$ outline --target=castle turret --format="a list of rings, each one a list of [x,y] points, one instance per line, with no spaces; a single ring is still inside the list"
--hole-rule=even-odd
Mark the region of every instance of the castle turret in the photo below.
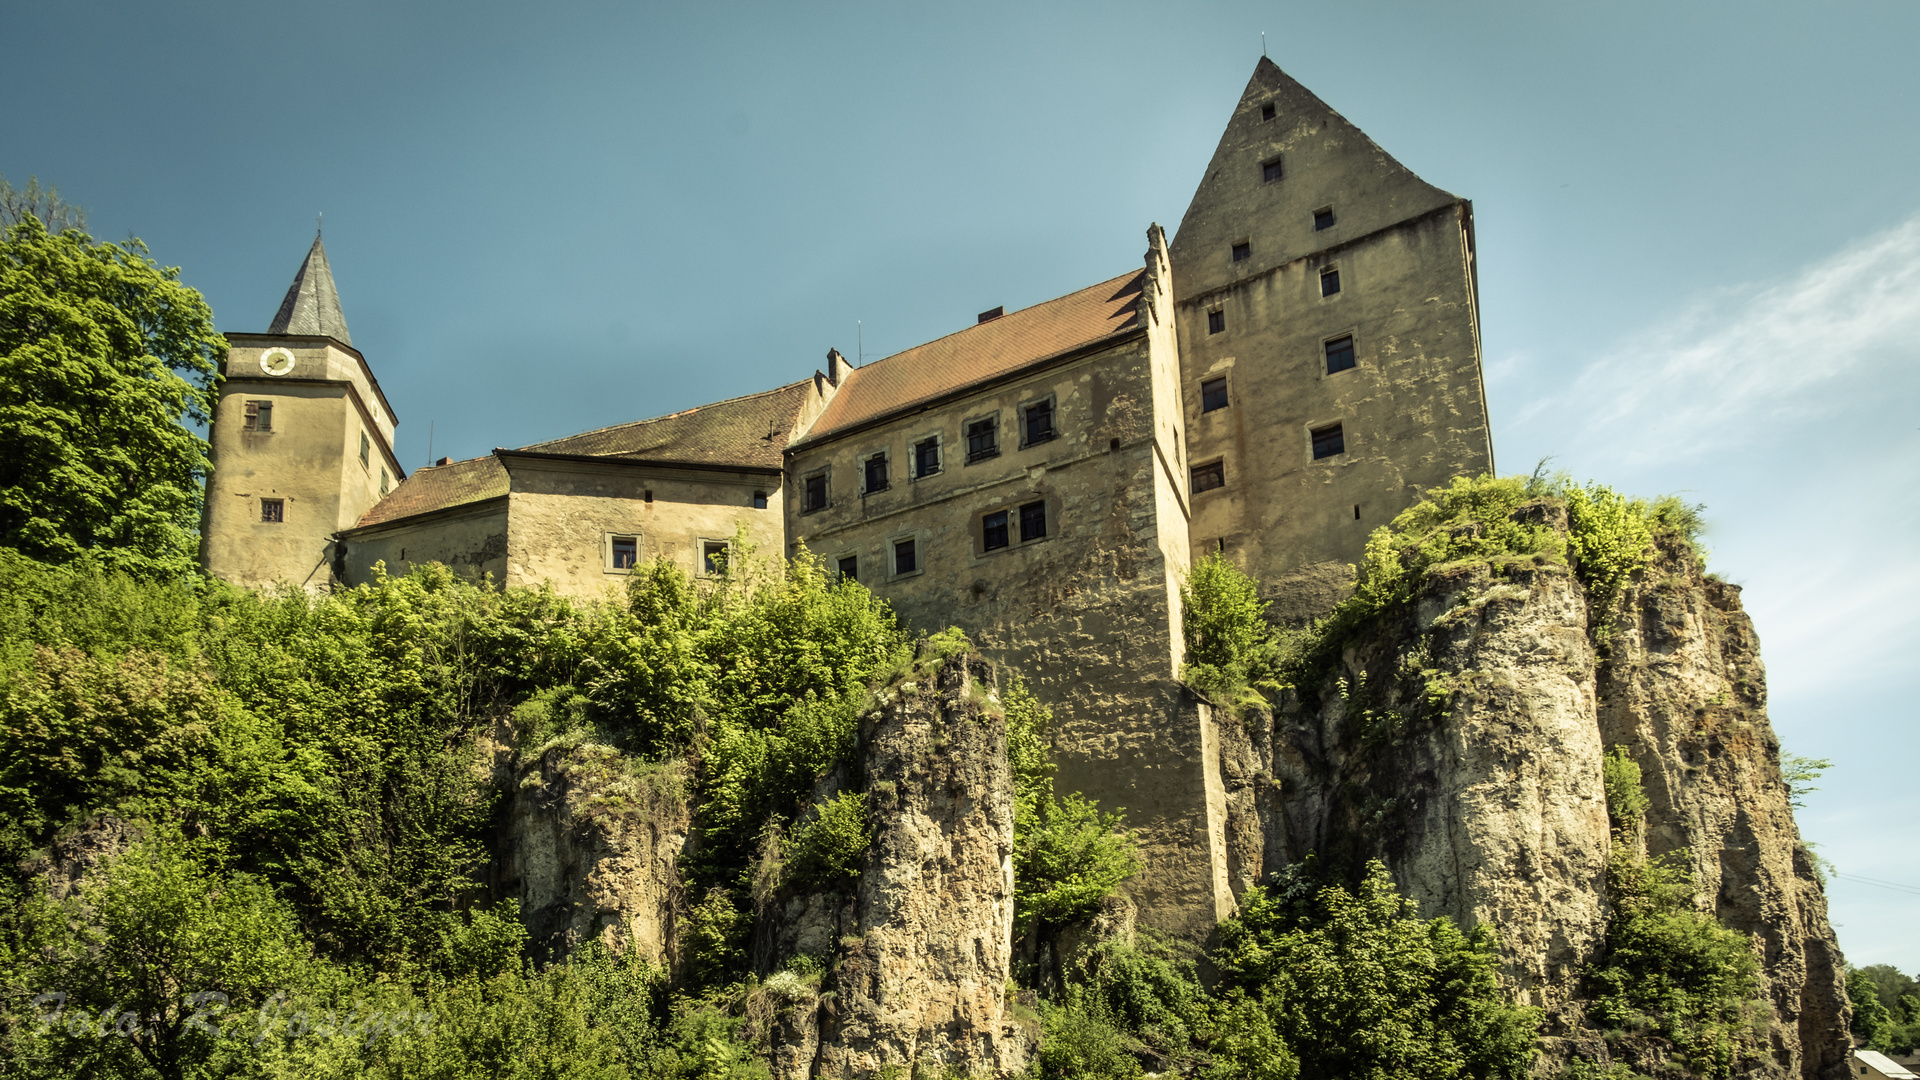
[[[325,588],[335,581],[336,533],[354,524],[404,476],[392,449],[396,420],[363,356],[353,347],[322,240],[316,236],[266,334],[227,333],[230,348],[211,432],[212,463],[203,528],[203,562],[210,573],[240,585],[265,586],[284,581],[310,589]]]
[[[1243,93],[1170,247],[1186,406],[1192,540],[1197,554],[1220,549],[1268,586],[1277,614],[1296,617],[1325,609],[1341,590],[1371,531],[1455,475],[1493,469],[1481,374],[1471,203],[1422,180],[1264,56]]]

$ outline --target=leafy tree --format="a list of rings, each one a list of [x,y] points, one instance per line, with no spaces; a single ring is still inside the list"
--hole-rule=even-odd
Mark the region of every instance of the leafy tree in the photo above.
[[[151,578],[189,574],[196,565],[202,482],[209,468],[205,442],[181,423],[205,424],[210,419],[217,365],[226,348],[200,293],[179,283],[177,269],[158,266],[136,238],[121,244],[96,242],[75,227],[51,234],[39,213],[25,212],[0,235],[0,544],[46,562],[66,563],[90,551],[105,565]]]
[[[1789,790],[1791,805],[1797,808],[1805,808],[1804,796],[1820,789],[1812,783],[1834,766],[1832,760],[1809,757],[1789,752],[1782,752],[1780,762],[1783,779]]]
[[[1185,681],[1231,708],[1266,704],[1260,690],[1277,688],[1274,677],[1278,659],[1274,631],[1265,619],[1265,604],[1259,599],[1257,583],[1216,551],[1197,561],[1181,587],[1185,659],[1180,674]]]
[[[1229,1055],[1276,1043],[1297,1058],[1302,1080],[1362,1077],[1374,1079],[1522,1078],[1529,1069],[1539,1010],[1507,1004],[1499,987],[1494,934],[1484,925],[1464,934],[1446,917],[1420,921],[1412,901],[1399,895],[1383,864],[1374,861],[1355,892],[1344,887],[1253,889],[1242,898],[1242,914],[1219,925],[1219,946],[1212,955],[1226,989],[1240,991],[1220,1036]]]

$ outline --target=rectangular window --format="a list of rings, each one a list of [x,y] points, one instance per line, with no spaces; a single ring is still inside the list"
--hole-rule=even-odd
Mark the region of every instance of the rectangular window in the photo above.
[[[702,548],[704,572],[712,577],[726,574],[729,552],[728,543],[719,541],[702,541]]]
[[[970,463],[998,456],[997,435],[997,422],[993,417],[968,424],[966,428],[967,452],[966,462]]]
[[[1342,425],[1335,424],[1327,427],[1311,430],[1313,458],[1317,460],[1344,453],[1344,438]]]
[[[868,458],[865,463],[865,490],[870,493],[886,490],[889,486],[888,461],[887,456],[883,453]]]
[[[913,573],[918,569],[917,562],[916,544],[914,539],[908,538],[895,541],[893,546],[894,552],[894,574],[899,575]]]
[[[1202,413],[1215,411],[1227,407],[1229,403],[1227,381],[1225,376],[1204,381],[1201,386],[1202,406]]]
[[[1339,293],[1341,289],[1339,270],[1334,267],[1321,271],[1320,277],[1321,295],[1325,298]]]
[[[386,469],[382,468],[380,472],[380,483],[379,488],[380,494],[383,498],[389,493],[390,487],[390,480],[389,475]]]
[[[1208,331],[1210,335],[1223,332],[1225,328],[1224,310],[1212,310],[1207,313]]]
[[[752,507],[756,509],[767,509],[769,504],[767,491],[754,491],[752,498]]]
[[[284,522],[284,500],[280,499],[261,499],[261,522],[278,523]]]
[[[1024,419],[1025,443],[1031,445],[1051,440],[1056,434],[1053,422],[1053,401],[1049,399],[1025,407]]]
[[[1044,538],[1047,534],[1046,504],[1042,501],[1023,505],[1019,508],[1021,535],[1021,541],[1026,542]]]
[[[983,547],[987,552],[1009,547],[1009,513],[1003,510],[984,516],[982,523]]]
[[[359,452],[359,459],[364,468],[370,464],[370,440],[366,432],[363,430],[360,435]]]
[[[1332,227],[1335,223],[1335,214],[1330,206],[1314,211],[1313,218],[1315,231],[1323,230]]]
[[[638,541],[637,536],[614,536],[610,538],[609,568],[615,570],[630,570],[637,565]]]
[[[271,422],[273,403],[269,401],[246,401],[245,406],[245,419],[243,427],[244,431],[271,432],[273,427]]]
[[[1263,122],[1273,120],[1276,115],[1276,105],[1272,103],[1267,103],[1262,105],[1261,112],[1261,119]]]
[[[1353,337],[1349,334],[1329,341],[1325,343],[1326,370],[1328,374],[1355,368]]]
[[[827,475],[823,471],[804,478],[803,512],[810,512],[824,509],[827,504]]]
[[[1243,242],[1232,244],[1231,255],[1234,262],[1244,261],[1250,258],[1251,252],[1250,241],[1248,242]]]
[[[1195,494],[1224,486],[1224,460],[1217,460],[1210,463],[1193,466],[1191,472],[1191,491]]]
[[[916,444],[914,450],[915,478],[924,478],[940,472],[940,446],[937,438],[928,438]]]
[[[1281,159],[1275,158],[1262,163],[1262,170],[1263,182],[1270,183],[1280,180],[1283,174]]]
[[[838,560],[837,567],[840,579],[849,582],[858,580],[858,561],[857,556],[845,556]]]

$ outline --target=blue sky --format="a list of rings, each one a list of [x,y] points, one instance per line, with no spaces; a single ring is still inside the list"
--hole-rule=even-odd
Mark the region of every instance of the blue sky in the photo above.
[[[693,4],[67,3],[10,9],[0,175],[56,183],[104,238],[135,233],[210,298],[223,330],[263,331],[325,211],[327,244],[353,334],[400,414],[399,455],[411,468],[440,453],[465,457],[763,388],[809,375],[831,346],[876,357],[964,327],[978,311],[1045,300],[1137,265],[1150,220],[1174,229],[1267,33],[1273,58],[1426,179],[1476,201],[1490,406],[1502,469],[1525,472],[1539,459],[1638,493],[1679,492],[1708,506],[1714,569],[1741,584],[1765,645],[1775,725],[1788,749],[1837,762],[1799,820],[1842,874],[1829,891],[1848,959],[1920,970],[1920,895],[1859,882],[1865,876],[1920,888],[1920,826],[1905,767],[1917,757],[1913,658],[1920,649],[1920,417],[1920,63],[1920,3],[1413,3]]]

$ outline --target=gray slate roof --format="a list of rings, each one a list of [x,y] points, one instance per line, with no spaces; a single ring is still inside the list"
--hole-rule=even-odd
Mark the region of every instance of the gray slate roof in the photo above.
[[[348,346],[352,344],[321,238],[317,236],[267,331],[273,334],[329,336]]]

